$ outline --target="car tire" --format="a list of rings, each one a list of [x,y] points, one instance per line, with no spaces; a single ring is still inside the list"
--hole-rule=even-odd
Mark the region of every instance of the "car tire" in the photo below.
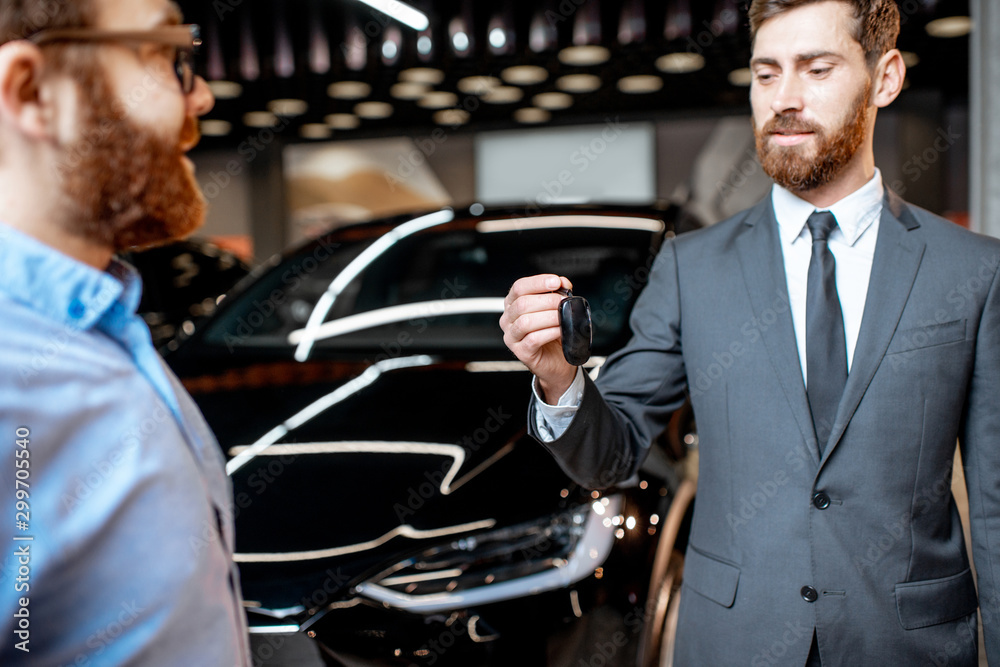
[[[662,525],[662,532],[655,556],[646,606],[647,614],[643,629],[636,661],[637,667],[672,667],[684,562],[684,555],[679,543],[682,531],[688,522],[696,491],[696,481],[686,477],[679,486]]]

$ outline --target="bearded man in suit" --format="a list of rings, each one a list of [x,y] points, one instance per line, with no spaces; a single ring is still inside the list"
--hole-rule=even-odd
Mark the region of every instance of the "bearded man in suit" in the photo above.
[[[877,110],[890,104],[902,89],[906,67],[895,45],[901,19],[894,0],[753,0],[749,12],[753,40],[751,102],[759,158],[775,187],[761,203],[714,226],[664,242],[631,317],[632,341],[607,360],[596,383],[562,357],[556,288],[572,286],[566,277],[545,274],[521,279],[510,289],[501,323],[506,344],[535,376],[528,426],[572,478],[590,488],[631,478],[673,411],[690,397],[699,428],[699,489],[686,558],[675,658],[678,665],[977,665],[977,605],[981,610],[988,657],[1000,664],[997,588],[1000,559],[1000,245],[906,203],[884,187],[871,147]],[[950,484],[956,442],[960,442],[968,490],[978,597]],[[756,495],[762,487],[772,490],[762,505]],[[756,514],[740,511],[752,496]]]

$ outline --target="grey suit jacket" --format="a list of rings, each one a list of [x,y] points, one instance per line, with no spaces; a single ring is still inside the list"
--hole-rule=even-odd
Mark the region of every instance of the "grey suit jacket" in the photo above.
[[[571,477],[588,487],[603,488],[632,475],[673,411],[690,395],[699,429],[699,488],[685,567],[675,663],[683,666],[804,665],[814,629],[825,665],[977,665],[977,596],[950,483],[956,442],[960,440],[969,496],[979,595],[990,664],[1000,664],[1000,605],[997,588],[1000,569],[1000,242],[959,228],[888,193],[885,201],[859,340],[831,437],[821,454],[813,432],[789,308],[783,262],[770,198],[720,224],[665,243],[632,315],[633,340],[607,360],[595,387],[588,379],[580,410],[563,437],[545,445]],[[803,588],[815,588],[818,599],[806,601]]]

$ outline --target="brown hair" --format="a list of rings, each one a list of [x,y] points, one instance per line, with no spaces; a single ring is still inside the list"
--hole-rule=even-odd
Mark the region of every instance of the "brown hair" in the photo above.
[[[900,14],[895,0],[835,0],[847,4],[853,8],[855,20],[854,37],[862,46],[869,68],[873,67],[884,54],[895,47],[900,28]],[[758,29],[768,20],[793,9],[825,0],[753,0],[748,11],[751,40],[755,40]]]

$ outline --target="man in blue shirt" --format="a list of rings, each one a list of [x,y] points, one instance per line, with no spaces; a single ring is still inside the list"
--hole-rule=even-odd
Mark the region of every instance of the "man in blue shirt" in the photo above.
[[[237,573],[232,562],[233,538],[230,490],[219,448],[192,401],[154,351],[146,325],[135,314],[142,287],[133,269],[113,259],[116,252],[184,237],[203,222],[205,205],[185,153],[198,142],[197,119],[215,103],[204,81],[193,73],[191,59],[200,42],[196,26],[182,26],[178,9],[166,0],[0,1],[0,456],[0,505],[6,514],[0,522],[0,665],[246,665],[250,662]]]

